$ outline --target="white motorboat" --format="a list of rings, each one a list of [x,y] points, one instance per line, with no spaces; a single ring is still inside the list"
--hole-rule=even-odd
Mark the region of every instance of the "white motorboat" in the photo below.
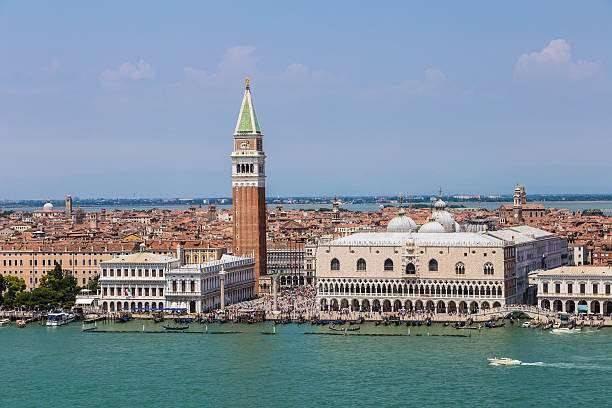
[[[70,313],[62,312],[56,312],[47,314],[47,319],[46,326],[53,326],[51,327],[61,326],[67,324],[71,322],[75,319],[75,315]]]
[[[519,360],[508,358],[499,358],[493,357],[495,358],[488,358],[489,364],[495,366],[509,366],[520,365],[522,362]]]
[[[562,327],[560,328],[553,328],[551,331],[551,333],[556,334],[571,334],[580,331],[574,328],[571,329],[566,327]]]
[[[4,319],[0,319],[0,327],[6,326],[10,325],[10,319],[6,318],[2,318]]]
[[[531,323],[529,321],[525,321],[527,322],[522,323],[521,327],[525,328],[529,328],[531,327]]]

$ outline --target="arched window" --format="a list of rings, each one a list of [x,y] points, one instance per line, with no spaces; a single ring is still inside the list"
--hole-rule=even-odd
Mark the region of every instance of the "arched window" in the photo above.
[[[458,262],[455,266],[455,271],[457,275],[464,275],[465,273],[465,266],[462,262]]]
[[[366,271],[366,262],[363,258],[359,258],[357,262],[357,271]]]
[[[386,259],[384,263],[384,271],[393,271],[393,261],[390,259]]]
[[[429,271],[436,272],[438,271],[438,264],[437,260],[433,259],[432,258],[429,262]]]
[[[330,267],[332,271],[339,271],[340,269],[340,263],[338,259],[336,258],[335,258],[331,260],[331,262]]]
[[[406,266],[406,274],[416,274],[416,269],[414,264],[412,263],[408,263]]]
[[[492,263],[490,262],[488,262],[484,264],[483,270],[485,275],[493,275],[494,273],[494,267]]]

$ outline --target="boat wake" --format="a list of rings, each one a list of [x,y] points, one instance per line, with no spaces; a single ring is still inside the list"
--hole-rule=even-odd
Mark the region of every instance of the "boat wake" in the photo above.
[[[519,365],[524,366],[546,367],[564,369],[584,370],[603,371],[612,371],[612,366],[606,366],[594,364],[587,364],[565,363],[556,363],[534,362],[523,362]]]

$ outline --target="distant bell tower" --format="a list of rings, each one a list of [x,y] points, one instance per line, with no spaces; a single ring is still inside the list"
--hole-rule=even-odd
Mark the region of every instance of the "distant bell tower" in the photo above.
[[[523,222],[522,212],[523,202],[524,191],[524,187],[517,184],[514,190],[513,201],[513,208],[514,224],[519,224]]]
[[[65,198],[65,213],[68,218],[72,217],[73,211],[73,200],[71,196],[69,195],[68,194]]]
[[[235,255],[255,257],[255,272],[256,288],[258,288],[259,277],[266,274],[266,213],[265,190],[265,154],[263,150],[263,134],[257,119],[252,100],[250,82],[248,77],[245,82],[245,90],[234,134],[234,148],[231,155],[232,163],[232,186],[234,235],[233,240],[233,251]]]

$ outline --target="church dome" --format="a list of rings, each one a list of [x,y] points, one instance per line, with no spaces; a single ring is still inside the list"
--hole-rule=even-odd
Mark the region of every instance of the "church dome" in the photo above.
[[[43,211],[48,212],[52,211],[54,207],[52,203],[48,202],[43,205]]]
[[[447,211],[443,210],[444,211],[435,211],[432,215],[433,220],[441,224],[444,228],[446,232],[456,232],[455,225],[456,223],[452,214]]]
[[[446,208],[446,204],[443,200],[439,199],[434,203],[434,208],[440,210],[442,210]]]
[[[419,228],[418,232],[421,233],[445,233],[446,231],[443,225],[437,221],[432,220],[424,224]]]
[[[387,225],[387,232],[412,232],[416,230],[417,226],[415,222],[409,217],[401,213],[397,217],[393,218]]]

